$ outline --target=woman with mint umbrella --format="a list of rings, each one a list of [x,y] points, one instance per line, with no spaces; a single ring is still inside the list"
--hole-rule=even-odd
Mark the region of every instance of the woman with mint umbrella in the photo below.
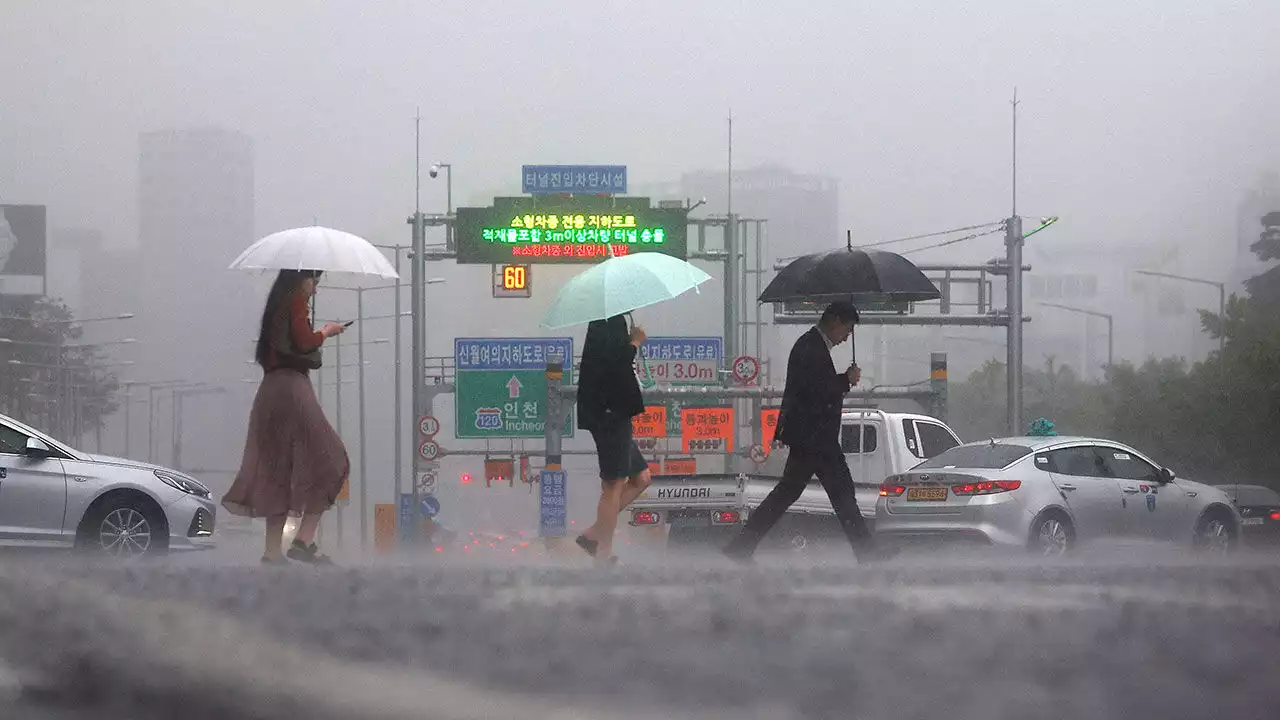
[[[578,383],[577,403],[578,427],[590,431],[596,446],[602,486],[595,524],[576,538],[578,545],[602,564],[617,562],[611,551],[619,514],[647,488],[651,481],[648,465],[632,437],[632,418],[644,411],[644,401],[634,367],[636,356],[647,337],[643,329],[633,324],[629,330],[623,314],[673,298],[703,283],[711,277],[683,260],[651,252],[611,258],[570,280],[556,297],[542,325],[555,329],[588,322]]]
[[[606,320],[595,320],[588,325],[578,383],[577,404],[578,426],[590,432],[596,446],[601,482],[601,491],[595,523],[576,539],[577,544],[600,563],[617,562],[611,550],[619,514],[650,485],[651,479],[647,461],[633,439],[632,417],[643,413],[645,406],[634,368],[635,356],[647,337],[642,327],[634,326],[629,330],[624,316],[616,315]]]

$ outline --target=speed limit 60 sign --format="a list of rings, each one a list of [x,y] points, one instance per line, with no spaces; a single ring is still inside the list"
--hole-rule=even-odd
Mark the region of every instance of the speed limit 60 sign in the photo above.
[[[429,461],[435,460],[440,456],[441,450],[440,446],[433,440],[425,440],[419,445],[418,454],[422,459]]]

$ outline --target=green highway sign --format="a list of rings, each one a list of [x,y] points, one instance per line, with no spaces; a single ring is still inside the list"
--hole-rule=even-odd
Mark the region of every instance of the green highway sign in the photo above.
[[[564,384],[572,384],[573,338],[456,338],[455,343],[455,437],[462,439],[539,438],[545,436],[547,391],[546,364],[549,357],[558,354],[564,359]],[[563,437],[573,437],[575,425],[572,403],[567,403]]]

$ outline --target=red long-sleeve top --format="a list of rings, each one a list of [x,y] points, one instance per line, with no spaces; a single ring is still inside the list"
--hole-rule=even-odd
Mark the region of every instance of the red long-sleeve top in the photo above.
[[[302,292],[295,292],[291,297],[287,308],[281,308],[280,312],[289,312],[289,330],[292,341],[297,350],[304,353],[314,350],[322,345],[325,339],[322,333],[313,329],[310,322],[307,295]],[[270,371],[282,367],[277,358],[273,347],[268,353],[265,371]]]

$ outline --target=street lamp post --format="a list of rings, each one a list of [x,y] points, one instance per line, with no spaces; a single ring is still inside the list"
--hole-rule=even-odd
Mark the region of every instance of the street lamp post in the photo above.
[[[1225,282],[1217,281],[1149,270],[1137,269],[1132,272],[1143,275],[1171,279],[1212,286],[1217,288],[1219,292],[1219,316],[1220,320],[1219,337],[1219,353],[1221,362],[1225,347]]]
[[[402,385],[402,303],[401,250],[409,249],[404,246],[394,245],[377,245],[376,247],[391,250],[394,255],[394,265],[397,277],[395,285],[393,314],[396,322],[394,341],[394,376],[393,421],[394,493],[393,504],[398,505],[400,496],[403,490],[403,428]]]
[[[452,165],[449,163],[437,162],[432,165],[429,173],[432,178],[436,178],[440,170],[444,169],[446,173],[446,216],[452,214]],[[446,250],[451,252],[454,248],[454,238],[452,225],[446,226]]]
[[[1113,315],[1097,311],[1054,303],[1046,302],[1039,303],[1039,305],[1050,307],[1085,315],[1104,318],[1107,323],[1108,340],[1107,361],[1107,367],[1109,371],[1114,365],[1113,346]]]

